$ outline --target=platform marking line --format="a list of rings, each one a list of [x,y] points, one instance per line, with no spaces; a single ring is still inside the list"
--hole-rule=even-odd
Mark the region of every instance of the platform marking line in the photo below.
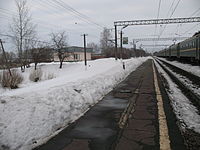
[[[162,97],[158,83],[158,81],[155,69],[154,63],[152,63],[154,76],[154,83],[156,95],[157,102],[158,108],[158,112],[159,128],[159,136],[160,146],[160,150],[171,150],[169,136],[168,132],[168,128],[167,124],[166,117],[163,106],[163,101]]]
[[[131,115],[131,112],[134,112],[135,100],[134,102],[133,98],[136,99],[137,99],[139,92],[140,87],[142,82],[142,81],[140,78],[139,84],[138,84],[136,89],[135,89],[134,93],[136,93],[131,99],[131,101],[129,98],[129,102],[127,106],[123,112],[118,123],[119,124],[119,128],[123,129],[125,126],[128,120],[130,115]]]

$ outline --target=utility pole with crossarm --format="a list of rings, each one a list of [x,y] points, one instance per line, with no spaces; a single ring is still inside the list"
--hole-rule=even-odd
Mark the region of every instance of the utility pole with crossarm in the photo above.
[[[82,35],[84,38],[84,56],[85,66],[87,66],[87,60],[86,47],[86,36],[88,36],[88,34],[84,34]]]

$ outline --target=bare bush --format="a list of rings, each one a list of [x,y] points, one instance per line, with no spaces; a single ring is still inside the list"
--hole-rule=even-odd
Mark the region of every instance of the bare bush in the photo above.
[[[15,89],[19,87],[18,86],[21,82],[22,84],[23,78],[23,76],[16,70],[11,70],[12,77],[8,71],[2,71],[4,72],[0,74],[0,82],[2,86],[2,87],[7,88]]]
[[[54,73],[46,73],[44,77],[44,80],[50,80],[56,77]]]
[[[41,80],[43,73],[41,69],[42,68],[40,68],[36,70],[32,70],[32,71],[29,76],[29,79],[34,82],[37,82]]]
[[[3,71],[0,71],[0,85],[2,85],[3,73]]]

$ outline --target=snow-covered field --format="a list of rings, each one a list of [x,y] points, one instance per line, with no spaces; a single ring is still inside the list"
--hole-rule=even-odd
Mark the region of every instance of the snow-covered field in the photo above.
[[[197,132],[198,133],[200,133],[200,115],[198,114],[198,110],[193,105],[190,101],[181,91],[178,87],[170,78],[165,71],[161,68],[159,64],[155,61],[156,66],[158,69],[159,73],[161,73],[166,80],[169,86],[169,90],[167,91],[173,107],[173,109],[177,117],[182,124],[182,127],[185,127],[193,130]]]
[[[0,149],[17,150],[29,150],[38,145],[44,142],[60,131],[70,123],[74,121],[84,114],[89,108],[91,106],[98,102],[103,96],[113,89],[113,88],[133,71],[150,57],[145,57],[141,58],[133,58],[125,61],[126,66],[126,70],[123,70],[121,60],[116,61],[112,58],[106,59],[102,59],[88,62],[88,68],[86,69],[83,62],[73,63],[64,63],[63,69],[58,69],[59,63],[43,64],[38,65],[42,70],[44,75],[41,82],[34,83],[29,80],[29,75],[33,67],[26,69],[25,74],[23,72],[24,80],[19,89],[13,90],[5,90],[0,87],[1,96],[0,97]],[[46,80],[46,74],[51,74],[55,77],[50,80]]]
[[[193,74],[200,77],[200,66],[193,66],[189,64],[184,64],[177,61],[169,61],[164,58],[160,58],[159,56],[159,60],[160,59],[167,62],[168,63],[173,65],[184,70]]]

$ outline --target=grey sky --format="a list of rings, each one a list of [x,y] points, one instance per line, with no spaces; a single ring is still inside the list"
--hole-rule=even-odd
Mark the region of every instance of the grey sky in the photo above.
[[[85,22],[75,15],[69,11],[65,9],[61,9],[54,5],[51,5],[54,3],[53,0],[28,0],[28,3],[33,20],[37,25],[37,33],[40,40],[48,41],[50,33],[55,31],[64,30],[68,33],[69,43],[71,45],[75,45],[82,46],[83,44],[81,34],[86,33],[88,34],[88,42],[92,42],[99,43],[100,33],[103,29],[93,24],[89,24]],[[101,1],[93,0],[62,0],[67,4],[87,16],[93,21],[99,24],[108,28],[113,28],[113,22],[119,20],[149,19],[154,19],[157,15],[159,0],[99,0]],[[162,35],[162,37],[171,37],[179,35],[186,36],[190,36],[196,31],[200,30],[200,25],[196,23],[196,24],[168,25]],[[200,9],[200,0],[181,0],[177,8],[172,17],[190,17],[194,11]],[[139,38],[152,37],[155,30],[155,26],[139,26],[135,27],[131,26],[126,28],[124,31],[124,36],[129,36],[129,41],[135,38]],[[167,13],[171,14],[172,10],[169,11],[169,9],[173,1],[174,1],[173,9],[179,0],[162,0],[159,18],[167,18]],[[9,33],[8,27],[11,20],[11,15],[5,14],[0,11],[0,32]],[[8,10],[12,13],[16,12],[15,11],[15,5],[14,0],[0,0],[0,8]],[[164,26],[159,26],[158,25],[156,35],[162,30]],[[143,42],[142,44],[153,44],[153,42]],[[200,11],[193,16],[200,16]],[[166,44],[170,44],[173,42],[169,42]],[[130,45],[126,46],[130,48]],[[142,43],[137,43],[139,45]],[[196,26],[193,28],[191,27]]]

